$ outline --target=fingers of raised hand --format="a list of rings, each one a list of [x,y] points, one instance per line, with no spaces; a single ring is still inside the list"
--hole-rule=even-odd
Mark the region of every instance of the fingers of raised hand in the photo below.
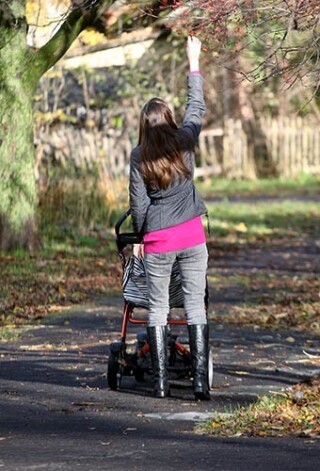
[[[189,36],[188,39],[187,45],[188,55],[194,57],[199,57],[201,50],[201,42],[197,37],[193,36]]]

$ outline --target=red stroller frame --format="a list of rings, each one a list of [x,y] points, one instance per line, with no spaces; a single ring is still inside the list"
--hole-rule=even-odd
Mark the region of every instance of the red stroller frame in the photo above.
[[[148,341],[146,332],[137,334],[137,343],[135,353],[129,355],[126,350],[126,340],[128,324],[143,325],[147,325],[147,319],[134,319],[134,307],[125,300],[123,311],[120,341],[111,344],[109,353],[107,378],[109,387],[113,390],[120,388],[122,375],[134,375],[137,381],[142,381],[146,372],[152,372],[150,357],[149,363],[144,361],[149,357],[150,347]],[[168,368],[176,371],[183,372],[184,376],[191,377],[191,357],[189,349],[181,343],[177,341],[178,336],[168,333],[168,340],[169,353],[168,364]],[[116,240],[119,257],[124,271],[127,260],[124,250],[128,245],[139,244],[141,240],[138,235],[132,232],[122,233],[120,231],[121,226],[130,215],[130,208],[120,217],[115,226]],[[187,325],[186,320],[168,319],[168,325]],[[210,351],[209,360],[209,385],[212,386],[212,355]],[[175,365],[178,356],[182,361],[183,367],[178,369]],[[208,307],[208,289],[206,289],[205,302],[206,310]]]

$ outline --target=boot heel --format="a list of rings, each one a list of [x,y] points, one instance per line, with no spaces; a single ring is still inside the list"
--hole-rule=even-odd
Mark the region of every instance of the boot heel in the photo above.
[[[197,325],[189,325],[188,328],[189,332],[190,348],[193,376],[193,381],[194,395],[196,400],[205,401],[211,400],[210,396],[208,376],[209,346],[209,329],[207,324],[201,324]]]
[[[170,394],[167,370],[167,326],[154,326],[152,327],[147,327],[147,331],[150,347],[151,357],[154,375],[154,395],[158,398],[162,398],[166,397]]]
[[[194,391],[195,400],[198,401],[210,401],[211,399],[209,391],[206,392],[202,391],[200,392]]]
[[[170,394],[169,384],[167,380],[167,379],[164,381],[157,380],[155,383],[155,388],[154,393],[155,397],[159,398],[163,398],[171,395]]]

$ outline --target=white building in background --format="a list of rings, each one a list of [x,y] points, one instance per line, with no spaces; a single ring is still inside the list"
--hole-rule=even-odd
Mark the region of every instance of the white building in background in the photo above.
[[[143,37],[146,38],[138,41],[129,33],[124,33],[120,36],[124,45],[119,45],[120,41],[107,40],[103,50],[94,51],[90,52],[90,48],[77,49],[77,51],[71,51],[65,55],[62,61],[62,66],[68,69],[84,66],[91,68],[102,68],[116,66],[123,66],[128,63],[135,64],[153,44],[155,40],[154,34],[152,34],[152,28],[146,28]]]
[[[65,68],[69,69],[85,66],[91,68],[102,68],[116,66],[122,66],[128,63],[135,64],[152,45],[161,32],[155,32],[151,26],[140,30],[127,33],[123,33],[116,39],[105,40],[94,46],[81,45],[81,40],[77,39],[74,44],[59,63]],[[33,11],[27,37],[27,42],[30,47],[36,48],[40,48],[50,40],[63,22],[68,10],[67,2],[55,1],[48,2],[39,2],[38,8]]]

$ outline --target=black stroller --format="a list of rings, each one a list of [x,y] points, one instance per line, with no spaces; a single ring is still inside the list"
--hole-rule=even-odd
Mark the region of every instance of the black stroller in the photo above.
[[[133,246],[140,243],[139,237],[132,232],[120,232],[121,226],[131,214],[129,209],[118,220],[115,227],[117,247],[123,270],[123,287],[124,305],[120,340],[110,345],[107,376],[109,388],[117,391],[121,386],[121,380],[123,376],[134,376],[137,381],[143,381],[145,374],[152,374],[150,351],[146,330],[138,333],[136,339],[136,344],[133,352],[128,352],[126,341],[128,324],[147,325],[147,318],[135,317],[136,308],[148,308],[147,287],[143,260],[136,257],[133,253]],[[169,318],[168,323],[169,327],[167,343],[168,351],[168,368],[169,378],[191,378],[191,357],[189,349],[182,342],[178,341],[178,335],[171,332],[170,326],[180,326],[187,325],[186,320]],[[178,267],[174,265],[169,290],[170,308],[183,308],[183,295],[179,285],[180,281],[180,273]],[[212,353],[210,350],[209,355],[208,374],[209,388],[213,383],[213,366]],[[205,303],[208,309],[208,290],[206,290]]]

